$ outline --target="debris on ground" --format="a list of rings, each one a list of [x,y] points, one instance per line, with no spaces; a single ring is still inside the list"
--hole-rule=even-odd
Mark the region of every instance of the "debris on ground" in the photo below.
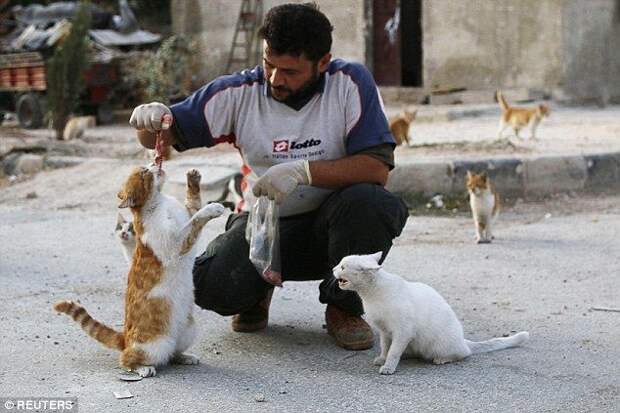
[[[125,372],[119,375],[119,379],[122,381],[140,381],[144,378],[143,377],[136,373],[132,372]]]
[[[264,394],[257,394],[254,396],[254,400],[257,402],[265,402],[265,398]]]
[[[443,209],[444,205],[443,196],[442,194],[437,194],[432,197],[427,205],[427,208],[430,209],[432,208]]]
[[[122,390],[124,391],[115,392],[117,391],[113,392],[113,393],[116,399],[123,399],[132,398],[135,396],[132,394],[127,390]]]
[[[600,307],[591,307],[592,312],[593,311],[612,312],[620,312],[620,308],[616,308]]]

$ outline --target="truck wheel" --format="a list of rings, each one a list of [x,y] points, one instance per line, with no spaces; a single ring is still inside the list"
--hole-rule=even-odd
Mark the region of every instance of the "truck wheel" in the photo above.
[[[43,108],[38,95],[31,93],[25,94],[19,97],[16,104],[16,113],[20,126],[27,129],[35,129],[41,127],[43,123]]]

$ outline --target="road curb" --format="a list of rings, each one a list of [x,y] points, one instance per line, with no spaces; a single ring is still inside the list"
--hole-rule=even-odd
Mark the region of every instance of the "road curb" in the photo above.
[[[518,158],[492,158],[477,160],[422,161],[398,164],[390,174],[387,187],[390,191],[401,195],[405,199],[429,198],[436,194],[459,196],[465,195],[465,177],[468,170],[479,172],[487,171],[502,197],[536,199],[559,193],[577,191],[587,191],[600,192],[620,189],[620,151],[610,153],[576,155],[568,156],[549,156]]]

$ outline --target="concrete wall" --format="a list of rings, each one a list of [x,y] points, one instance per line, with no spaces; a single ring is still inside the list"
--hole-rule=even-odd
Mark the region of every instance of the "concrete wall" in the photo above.
[[[524,88],[554,92],[554,97],[568,101],[601,100],[620,100],[620,0],[422,0],[424,87],[464,87],[468,89]],[[174,33],[190,34],[199,39],[199,54],[203,63],[199,79],[207,81],[224,72],[237,19],[241,0],[171,0],[173,28]],[[330,19],[335,28],[332,52],[334,56],[370,64],[372,45],[366,45],[366,36],[371,28],[363,13],[372,0],[316,0],[321,9]],[[276,5],[300,0],[264,0],[265,11]]]
[[[471,0],[465,1],[443,0],[423,0],[423,21],[424,86],[429,87],[437,85],[445,87],[466,87],[470,89],[493,89],[499,86],[506,88],[524,87],[531,88],[540,88],[558,85],[561,80],[562,0]]]
[[[241,0],[171,0],[173,32],[180,34],[191,34],[199,39],[200,48],[199,53],[203,63],[200,78],[207,81],[224,72],[241,3]],[[334,26],[332,54],[336,57],[363,62],[365,61],[365,25],[363,2],[359,0],[316,0],[320,8],[328,17]],[[299,0],[264,0],[264,12],[276,5],[293,2],[303,3]]]
[[[562,29],[563,81],[561,98],[571,101],[585,101],[593,99],[605,104],[609,99],[617,101],[620,99],[620,2],[616,0],[590,0],[586,2],[579,0],[566,0],[563,10],[563,25]]]

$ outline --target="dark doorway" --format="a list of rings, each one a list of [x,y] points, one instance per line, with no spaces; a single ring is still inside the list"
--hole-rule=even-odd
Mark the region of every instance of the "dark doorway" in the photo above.
[[[402,74],[402,86],[420,87],[423,83],[422,60],[422,0],[401,0],[401,52]]]
[[[373,73],[376,83],[383,86],[404,86],[417,87],[422,86],[423,81],[422,70],[422,0],[372,0],[373,26]],[[391,34],[389,28],[392,28]]]
[[[397,8],[400,0],[373,0],[373,74],[378,85],[391,86],[400,86],[401,82],[400,29],[395,33],[395,37],[390,41],[389,35],[385,28],[388,21],[394,17]]]

